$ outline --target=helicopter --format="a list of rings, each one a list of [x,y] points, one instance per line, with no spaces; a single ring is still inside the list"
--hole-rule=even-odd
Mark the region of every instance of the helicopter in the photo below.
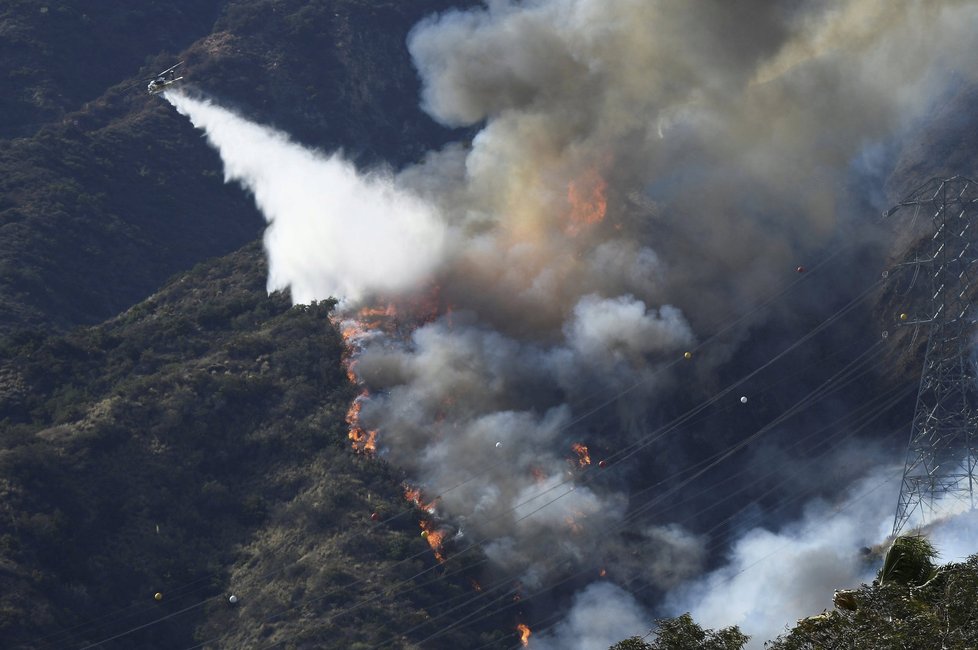
[[[147,91],[151,94],[157,94],[161,92],[166,88],[183,79],[183,76],[176,77],[175,69],[185,62],[182,61],[163,71],[149,81],[147,87]]]

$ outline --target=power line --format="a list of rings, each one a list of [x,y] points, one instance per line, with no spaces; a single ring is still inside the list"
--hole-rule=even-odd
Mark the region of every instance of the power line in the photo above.
[[[615,462],[620,462],[634,455],[656,439],[677,428],[697,414],[714,404],[740,385],[782,358],[787,354],[809,340],[857,306],[876,286],[872,285],[843,308],[822,322],[811,331],[770,360],[745,377],[729,386],[699,406],[686,413],[670,423],[640,440],[629,448],[621,450],[611,457]],[[126,635],[187,612],[215,600],[221,596],[214,596],[144,624],[135,627],[85,647],[93,648],[107,641],[118,639]],[[551,487],[542,493],[536,495],[524,502],[513,507],[509,512],[514,511],[550,493],[575,481],[577,479],[569,479]],[[559,500],[574,490],[570,489],[560,494],[553,499],[536,508],[526,515],[516,520],[521,521]],[[734,322],[738,322],[757,310],[770,304],[779,297],[783,296],[787,291],[782,291],[777,296],[750,310]],[[611,398],[598,405],[591,413],[611,403],[629,390],[633,390],[635,386],[631,386],[621,391]],[[697,478],[711,467],[725,459],[729,454],[717,460],[682,483],[684,485]],[[696,349],[702,348],[721,333],[729,330],[733,323],[728,323],[727,327],[702,342]],[[402,585],[419,577],[439,566],[435,565],[398,585]],[[428,554],[427,549],[400,562],[409,561]],[[270,618],[278,617],[296,607],[291,607],[274,614]],[[405,513],[414,512],[413,507],[384,521],[389,521]],[[319,600],[336,591],[332,590],[326,594],[303,604]],[[345,589],[362,582],[362,579],[341,587]],[[675,366],[680,361],[676,360],[666,365],[663,369]],[[277,574],[287,567],[283,567],[270,574]],[[802,280],[796,280],[791,286],[795,286]],[[458,485],[471,481],[471,477]],[[372,597],[366,602],[371,602],[377,598]],[[213,639],[203,643],[208,643],[218,639]]]
[[[900,266],[915,269],[915,279],[924,268],[928,291],[918,315],[901,314],[900,319],[905,325],[923,326],[929,335],[893,529],[894,536],[908,525],[922,526],[940,516],[948,507],[944,500],[963,503],[974,510],[978,503],[978,380],[973,350],[977,319],[971,301],[974,282],[978,282],[978,249],[975,245],[978,216],[978,185],[970,179],[956,176],[948,179],[932,179],[917,189],[885,215],[890,216],[900,208],[913,207],[915,220],[920,213],[931,215],[932,235],[914,250],[914,259]]]

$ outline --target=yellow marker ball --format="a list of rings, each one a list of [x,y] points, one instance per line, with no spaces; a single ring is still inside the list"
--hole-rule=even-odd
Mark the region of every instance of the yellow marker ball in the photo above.
[[[693,357],[692,352],[687,351],[687,352],[684,353],[684,358],[687,360],[689,360]]]
[[[421,535],[423,538],[427,538],[429,534],[428,531],[425,530],[421,532]]]
[[[163,597],[162,593],[158,592],[157,591],[154,595],[154,599],[157,601],[161,601],[163,598]]]
[[[908,318],[908,314],[906,313],[901,313],[899,317],[901,321],[906,321]]]

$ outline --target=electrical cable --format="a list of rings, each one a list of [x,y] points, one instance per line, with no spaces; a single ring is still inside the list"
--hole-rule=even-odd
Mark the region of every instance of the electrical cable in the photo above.
[[[579,577],[584,573],[582,572],[578,572],[578,573],[571,576],[570,576],[564,580],[559,582],[554,585],[549,585],[547,589],[549,590],[555,588],[553,587],[558,586],[569,580]],[[629,519],[634,519],[635,517],[635,512],[631,512],[626,518],[626,520]],[[767,425],[769,426],[765,428],[769,429],[771,425]],[[622,526],[617,526],[614,528],[618,528]],[[762,432],[764,429],[764,427],[763,429],[762,427]],[[695,478],[695,475],[694,477],[691,478]],[[526,598],[523,599],[526,600]]]
[[[751,378],[763,369],[769,366],[781,358],[789,352],[810,339],[853,308],[867,295],[877,286],[874,284],[861,294],[854,299],[846,306],[821,324],[797,342],[768,362],[741,380],[729,386],[725,389],[703,404],[711,405],[727,394],[736,387],[745,381]],[[646,440],[643,444],[622,454],[616,454],[614,458],[615,462],[621,462],[648,445],[655,440]],[[634,389],[635,385],[623,389],[613,399],[604,401],[592,410],[580,417],[582,417],[586,417],[597,410],[603,408],[612,402],[629,391]],[[168,615],[162,618],[156,619],[156,621],[161,621],[184,612],[192,609],[216,598],[214,597],[205,600],[201,602]],[[778,294],[775,298],[770,299],[763,304],[753,309],[736,321],[737,322],[744,319],[751,313],[773,302],[787,291],[787,289]],[[696,413],[688,413],[672,426],[672,430],[684,423],[693,415],[705,409],[705,407],[694,412]],[[721,333],[729,329],[733,326],[733,322],[730,325],[722,330],[699,345],[696,349],[701,348]],[[132,629],[132,632],[153,624],[152,621],[148,623]],[[112,640],[129,633],[124,632],[117,635],[115,635],[105,640]],[[385,520],[389,521],[399,516],[404,513],[399,513]],[[413,559],[418,556],[428,554],[426,550],[409,559]],[[546,492],[549,492],[558,488],[564,484],[558,484]],[[516,506],[511,510],[515,510],[527,503],[523,503]],[[677,362],[672,362],[665,367],[675,366]],[[543,495],[536,495],[530,501],[537,499]],[[658,436],[654,438],[656,439],[669,431],[664,431]],[[701,472],[694,475],[693,479],[702,474]],[[473,479],[471,477],[464,482],[459,484],[460,485]],[[411,509],[404,512],[412,512],[415,510]],[[800,280],[792,284],[792,287],[800,281]],[[94,647],[97,643],[86,648]],[[579,417],[575,422],[580,421]],[[642,381],[648,380],[644,378]]]

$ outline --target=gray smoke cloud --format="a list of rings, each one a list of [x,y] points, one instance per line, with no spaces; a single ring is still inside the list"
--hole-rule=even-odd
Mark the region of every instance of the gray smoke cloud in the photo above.
[[[529,2],[489,2],[484,10],[449,12],[420,24],[408,42],[424,83],[423,107],[448,126],[485,123],[464,159],[464,172],[435,175],[451,187],[433,190],[430,198],[451,200],[460,221],[478,232],[495,231],[473,254],[470,269],[493,277],[479,286],[485,313],[509,320],[518,309],[537,312],[537,319],[554,326],[580,293],[566,288],[621,290],[626,277],[654,278],[644,286],[628,286],[628,291],[650,304],[678,303],[692,323],[712,322],[777,287],[782,273],[849,224],[838,191],[859,153],[878,140],[896,135],[937,98],[952,75],[973,76],[973,4],[859,1],[826,3],[654,3],[638,1],[550,0]],[[585,184],[595,172],[608,182],[608,215],[602,227],[568,238],[568,184]],[[636,243],[644,258],[628,260],[618,273],[595,260],[600,244]],[[659,271],[647,269],[651,258]]]
[[[859,227],[841,188],[867,166],[880,142],[898,140],[953,83],[974,80],[978,9],[973,2],[842,0],[834,2],[649,2],[645,0],[490,0],[484,7],[434,16],[415,27],[407,43],[423,82],[422,106],[435,119],[449,126],[480,125],[471,143],[449,146],[398,172],[358,172],[340,158],[312,152],[210,104],[170,92],[167,97],[205,133],[224,159],[226,177],[248,187],[271,225],[266,236],[273,288],[289,287],[296,302],[338,296],[353,321],[359,307],[385,307],[403,314],[397,326],[360,342],[354,372],[371,392],[360,414],[365,427],[379,431],[379,453],[407,470],[429,497],[438,495],[437,516],[463,530],[465,539],[487,539],[486,551],[497,567],[533,585],[572,569],[637,554],[637,576],[666,589],[702,571],[705,541],[666,521],[639,531],[648,544],[628,544],[607,533],[625,525],[630,497],[622,486],[586,481],[571,443],[598,437],[607,449],[635,439],[676,380],[671,364],[718,325],[786,285],[793,268],[827,243]],[[554,639],[571,638],[600,606],[597,587],[584,592]],[[621,395],[598,432],[580,419],[594,395]],[[736,545],[735,567],[762,555],[771,542],[756,531]],[[694,591],[705,623],[715,621],[708,590]],[[801,558],[809,529],[782,539]],[[733,346],[699,361],[708,368],[734,352]],[[824,575],[812,571],[795,576],[799,589]],[[762,594],[744,589],[739,594],[755,605]],[[620,610],[640,617],[634,603]]]
[[[364,410],[364,420],[379,429],[389,458],[422,477],[434,495],[477,473],[487,452],[506,459],[479,479],[444,497],[445,511],[475,518],[472,528],[492,531],[510,564],[539,567],[559,557],[544,543],[575,510],[590,518],[572,547],[583,557],[609,545],[600,532],[620,519],[626,495],[587,487],[561,498],[552,518],[540,513],[537,524],[504,515],[533,493],[536,480],[546,489],[567,478],[566,443],[589,432],[571,426],[579,398],[599,385],[613,391],[640,384],[630,403],[651,403],[670,378],[662,376],[663,362],[695,342],[697,329],[723,321],[786,283],[785,274],[814,250],[856,225],[838,189],[878,141],[899,136],[952,80],[975,74],[967,53],[977,12],[974,3],[931,4],[914,2],[757,3],[734,10],[726,3],[653,3],[634,1],[542,0],[530,2],[490,1],[484,9],[444,13],[417,25],[407,43],[423,81],[422,106],[436,119],[450,126],[483,124],[468,148],[452,146],[399,173],[398,180],[440,207],[464,242],[439,280],[440,295],[456,317],[424,325],[400,351],[366,348],[357,367],[367,384],[384,389]],[[622,419],[620,441],[632,432]]]

